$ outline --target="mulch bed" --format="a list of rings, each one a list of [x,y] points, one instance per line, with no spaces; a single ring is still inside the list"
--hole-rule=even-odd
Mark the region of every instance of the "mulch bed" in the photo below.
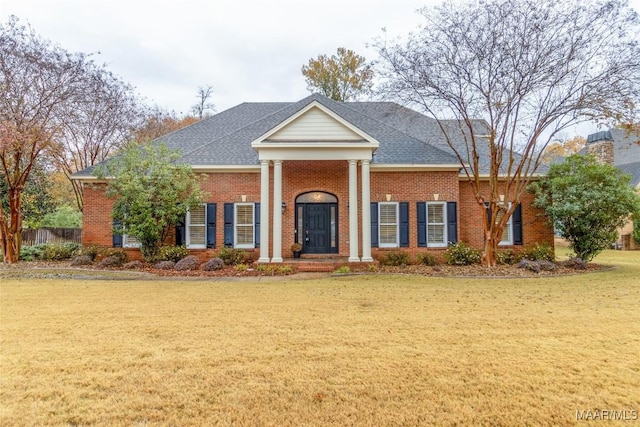
[[[389,266],[377,266],[377,268],[370,268],[366,266],[350,268],[348,273],[355,274],[399,274],[441,277],[476,277],[481,278],[494,277],[498,278],[519,277],[525,278],[536,277],[549,277],[573,274],[581,274],[609,269],[612,267],[590,263],[585,270],[578,270],[558,264],[556,271],[541,271],[537,273],[523,268],[518,268],[514,265],[502,265],[490,268],[481,265],[459,266],[440,265],[433,267],[421,265],[413,265],[393,267]],[[161,270],[155,269],[150,264],[134,270],[129,270],[121,268],[100,268],[96,266],[72,267],[70,261],[50,262],[23,262],[15,264],[0,264],[0,274],[3,270],[16,271],[30,271],[30,277],[37,276],[38,271],[55,270],[66,270],[80,272],[85,271],[89,272],[110,271],[116,272],[135,271],[149,274],[159,277],[241,277],[274,276],[286,275],[278,271],[279,265],[275,264],[271,271],[261,271],[253,267],[243,271],[238,271],[232,266],[225,266],[222,270],[212,271],[195,270],[191,271]],[[292,266],[292,273],[297,273],[294,266]]]

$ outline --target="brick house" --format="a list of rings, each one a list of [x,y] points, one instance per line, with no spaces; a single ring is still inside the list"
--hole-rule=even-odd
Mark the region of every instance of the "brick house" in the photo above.
[[[201,178],[201,185],[208,198],[201,208],[187,213],[184,223],[176,227],[175,240],[167,243],[183,244],[203,259],[211,257],[222,245],[245,249],[259,262],[281,262],[292,255],[290,248],[295,241],[303,245],[303,257],[326,256],[346,256],[349,262],[369,262],[386,251],[401,250],[414,254],[426,250],[440,257],[450,242],[464,241],[474,247],[483,246],[482,213],[460,171],[460,165],[435,121],[417,112],[391,102],[335,102],[321,95],[312,95],[295,103],[244,103],[158,139],[169,147],[180,151],[182,158]],[[135,256],[136,239],[112,234],[111,208],[113,201],[105,197],[104,190],[87,169],[73,176],[84,182],[83,244],[130,248]],[[502,246],[517,249],[539,243],[553,244],[553,232],[539,211],[531,207],[532,195],[526,194],[505,231]],[[475,125],[480,129],[487,124],[479,120]]]
[[[640,194],[640,135],[628,132],[622,129],[613,128],[606,131],[602,131],[588,135],[586,144],[580,154],[589,154],[593,155],[602,163],[609,164],[614,166],[632,177],[630,184],[636,193]],[[640,247],[633,239],[632,235],[634,223],[630,219],[625,226],[618,230],[618,237],[617,246],[623,249],[640,249]]]

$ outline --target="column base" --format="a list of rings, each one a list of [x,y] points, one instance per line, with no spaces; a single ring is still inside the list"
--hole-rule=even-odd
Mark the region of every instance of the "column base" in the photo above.
[[[358,257],[349,257],[348,260],[348,262],[360,262],[360,258]]]
[[[273,257],[271,260],[272,263],[281,263],[283,262],[283,258],[279,257]]]
[[[259,263],[268,263],[270,262],[270,258],[266,257],[266,258],[261,257],[256,261]]]
[[[372,262],[375,260],[371,257],[362,257],[361,262]]]

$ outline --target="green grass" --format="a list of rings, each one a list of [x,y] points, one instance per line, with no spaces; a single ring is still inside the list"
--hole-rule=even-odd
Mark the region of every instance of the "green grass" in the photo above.
[[[551,278],[513,279],[466,279],[379,275],[332,277],[320,280],[285,279],[225,281],[80,280],[1,278],[0,294],[0,425],[124,425],[129,426],[184,425],[505,425],[632,425],[638,421],[576,421],[576,411],[594,410],[625,411],[628,418],[640,407],[640,252],[605,251],[595,261],[616,267],[608,271]]]

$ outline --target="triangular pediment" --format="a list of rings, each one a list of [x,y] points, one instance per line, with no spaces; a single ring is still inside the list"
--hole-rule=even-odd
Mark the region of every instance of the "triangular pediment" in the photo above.
[[[352,126],[338,116],[327,110],[318,104],[312,105],[307,108],[275,128],[261,140],[265,142],[363,142],[367,141],[366,136],[356,128]]]

